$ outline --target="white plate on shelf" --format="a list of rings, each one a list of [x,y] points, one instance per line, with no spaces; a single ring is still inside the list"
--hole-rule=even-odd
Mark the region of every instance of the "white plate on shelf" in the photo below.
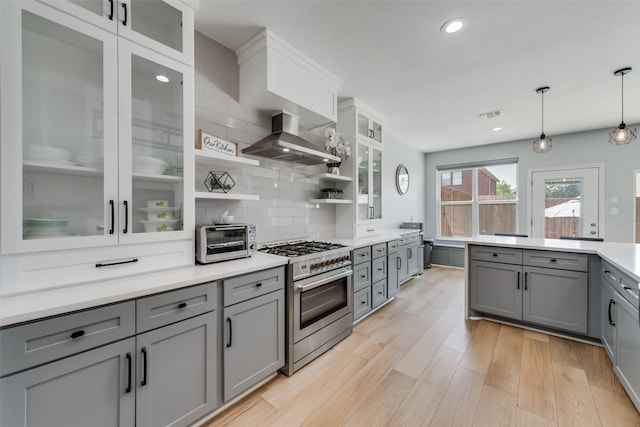
[[[28,157],[23,160],[31,162],[49,166],[75,166],[79,165],[75,162],[66,160],[53,160],[49,159],[33,158]]]

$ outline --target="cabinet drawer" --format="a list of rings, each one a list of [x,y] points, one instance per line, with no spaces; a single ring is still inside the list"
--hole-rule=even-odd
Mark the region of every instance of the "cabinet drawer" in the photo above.
[[[401,240],[403,245],[407,245],[415,243],[419,241],[420,234],[418,233],[411,233],[413,234],[408,234],[404,236]]]
[[[371,280],[373,284],[374,283],[386,278],[387,274],[387,261],[386,257],[382,258],[374,259],[371,264],[372,264]]]
[[[353,257],[352,261],[354,265],[355,265],[372,260],[371,259],[371,247],[366,247],[362,248],[356,249],[353,252]]]
[[[228,279],[223,280],[224,292],[224,305],[225,307],[284,288],[284,270],[281,266],[273,269],[265,270]]]
[[[0,330],[0,375],[4,375],[58,359],[131,336],[135,335],[135,306],[134,301],[126,302],[83,311]]]
[[[497,247],[487,246],[476,246],[474,245],[469,247],[470,251],[470,258],[475,260],[513,264],[522,264],[523,256],[522,249],[514,248]]]
[[[377,235],[382,233],[382,224],[362,224],[356,226],[356,236],[357,238]]]
[[[357,265],[353,269],[353,287],[354,291],[358,291],[364,287],[371,285],[371,266],[369,262]]]
[[[373,245],[371,249],[373,259],[381,257],[386,256],[387,252],[387,243],[380,243],[382,244]]]
[[[216,282],[212,282],[204,284],[176,290],[139,299],[136,302],[137,333],[144,332],[214,310],[216,306]]]
[[[387,250],[388,254],[391,254],[397,252],[399,249],[401,244],[401,240],[399,238],[398,240],[394,240],[387,243]]]
[[[387,300],[386,290],[387,286],[386,280],[382,280],[376,283],[372,287],[372,309],[378,306]]]
[[[523,265],[560,269],[564,270],[581,271],[588,272],[588,255],[564,252],[524,250],[523,257]]]
[[[603,260],[601,264],[601,276],[612,286],[616,289],[618,289],[618,285],[621,275],[620,271],[607,262]]]
[[[359,291],[354,294],[354,321],[360,318],[371,311],[371,287],[367,287]]]

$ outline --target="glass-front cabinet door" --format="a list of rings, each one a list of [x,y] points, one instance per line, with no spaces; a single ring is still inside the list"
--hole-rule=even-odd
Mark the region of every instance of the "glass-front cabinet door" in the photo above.
[[[117,196],[117,81],[116,40],[109,33],[38,3],[26,2],[5,2],[2,6],[2,38],[8,42],[2,44],[2,241],[3,253],[30,250],[60,249],[81,246],[95,246],[117,241],[117,235],[109,233],[114,218],[104,200],[115,200]]]
[[[356,205],[358,222],[369,219],[371,215],[371,212],[369,200],[370,176],[369,170],[369,145],[358,141],[356,145],[357,147],[356,154],[357,180]]]
[[[370,147],[371,155],[371,182],[372,182],[370,203],[371,207],[371,219],[382,219],[382,152],[374,147]]]
[[[179,1],[171,0],[39,0],[45,3],[120,35],[149,48],[189,64],[193,64],[193,53],[192,34],[194,30],[191,7]]]
[[[145,240],[152,238],[163,239],[172,231],[183,230],[184,206],[184,130],[185,105],[184,88],[189,87],[191,76],[186,65],[140,47],[136,44],[120,41],[119,60],[121,69],[120,88],[120,150],[119,154],[121,207],[124,221],[121,225],[122,240],[135,239],[135,235],[143,234]]]

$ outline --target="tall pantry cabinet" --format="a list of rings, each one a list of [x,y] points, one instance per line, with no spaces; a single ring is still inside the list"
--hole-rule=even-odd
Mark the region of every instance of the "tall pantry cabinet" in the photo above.
[[[381,122],[378,115],[369,107],[354,99],[349,99],[338,104],[338,120],[336,130],[344,134],[345,139],[351,143],[352,151],[352,157],[340,167],[341,171],[353,178],[350,195],[353,201],[353,205],[342,205],[336,207],[336,235],[344,238],[365,237],[382,233],[382,141],[383,135]]]
[[[174,0],[149,2],[141,0],[35,1],[1,1],[0,16],[3,42],[1,48],[1,151],[2,225],[1,294],[9,294],[193,264],[192,232],[193,228],[193,10],[184,3]]]

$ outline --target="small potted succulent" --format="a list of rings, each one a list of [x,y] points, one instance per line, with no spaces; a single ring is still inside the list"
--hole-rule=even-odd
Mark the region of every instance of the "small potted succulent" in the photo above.
[[[342,199],[343,194],[343,190],[339,188],[333,187],[327,187],[320,190],[324,199]]]

